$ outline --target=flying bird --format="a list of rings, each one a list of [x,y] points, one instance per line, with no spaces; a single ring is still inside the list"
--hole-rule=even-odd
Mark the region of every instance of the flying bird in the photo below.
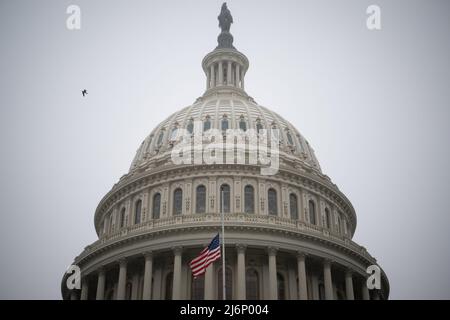
[[[86,97],[84,96],[88,94],[86,89],[85,88],[82,92],[83,97]]]

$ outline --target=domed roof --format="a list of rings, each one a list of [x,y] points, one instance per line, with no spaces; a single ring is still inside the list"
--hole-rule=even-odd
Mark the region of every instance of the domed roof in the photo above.
[[[178,142],[176,135],[179,129],[185,129],[192,133],[194,122],[202,121],[204,129],[208,128],[223,130],[222,123],[225,118],[228,122],[226,126],[229,129],[255,129],[258,133],[260,129],[279,129],[279,150],[280,154],[300,160],[309,167],[321,172],[320,167],[313,150],[293,125],[271,110],[259,105],[246,93],[244,79],[249,66],[249,61],[247,57],[233,46],[233,37],[229,32],[229,26],[224,25],[218,39],[218,47],[204,57],[202,64],[207,80],[205,93],[194,104],[175,113],[157,126],[141,144],[131,165],[130,171],[141,168],[153,160],[158,159],[162,161]]]
[[[173,133],[181,128],[188,130],[192,130],[192,126],[195,121],[202,121],[204,125],[208,122],[207,126],[214,129],[221,129],[222,121],[224,119],[228,120],[228,129],[260,129],[275,128],[280,130],[280,152],[297,157],[314,168],[320,171],[320,166],[314,154],[314,152],[307,141],[296,129],[293,125],[276,113],[264,107],[259,105],[250,97],[230,92],[224,92],[200,98],[192,105],[185,108],[173,114],[157,126],[141,144],[131,165],[130,171],[141,166],[155,157],[159,157],[167,153],[170,153],[173,147]]]

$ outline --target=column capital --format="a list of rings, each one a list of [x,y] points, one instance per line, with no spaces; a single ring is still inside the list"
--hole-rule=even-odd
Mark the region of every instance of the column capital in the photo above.
[[[269,256],[275,256],[277,254],[278,248],[276,247],[271,247],[273,246],[269,247],[268,246],[267,251]]]
[[[345,276],[347,276],[352,277],[355,272],[350,268],[346,268],[345,271]]]
[[[237,244],[236,247],[238,253],[245,253],[247,246],[243,244]]]
[[[175,256],[176,255],[181,255],[183,249],[182,246],[176,246],[171,248]]]
[[[329,265],[331,267],[336,261],[330,258],[323,258],[323,261],[324,265]]]
[[[308,255],[308,254],[302,251],[297,251],[297,259],[299,260],[303,259],[304,260]]]
[[[122,267],[126,267],[127,265],[127,260],[126,258],[122,258],[118,260],[119,266]]]
[[[143,255],[146,261],[147,260],[152,259],[153,257],[153,252],[151,251],[146,251],[148,252],[144,252]]]
[[[105,273],[106,271],[106,266],[104,265],[100,265],[97,269],[98,274]]]

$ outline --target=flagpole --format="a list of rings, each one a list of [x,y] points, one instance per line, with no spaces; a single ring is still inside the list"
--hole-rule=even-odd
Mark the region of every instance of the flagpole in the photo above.
[[[221,188],[221,210],[221,216],[222,236],[222,254],[223,252],[222,259],[222,278],[223,286],[222,284],[223,290],[223,300],[226,300],[226,296],[225,277],[225,245],[224,226],[224,195],[223,188]]]

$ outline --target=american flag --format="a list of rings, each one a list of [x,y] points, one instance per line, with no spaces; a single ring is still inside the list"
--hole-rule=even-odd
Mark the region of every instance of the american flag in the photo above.
[[[219,233],[213,239],[209,245],[201,252],[199,256],[194,259],[190,262],[190,265],[194,278],[204,274],[206,272],[206,268],[212,263],[217,260],[221,258],[220,246]]]

